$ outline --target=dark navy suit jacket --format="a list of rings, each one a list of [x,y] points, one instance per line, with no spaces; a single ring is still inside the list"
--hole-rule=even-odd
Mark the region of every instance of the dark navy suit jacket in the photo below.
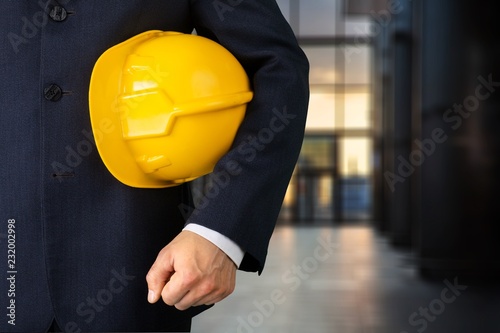
[[[148,304],[145,276],[159,251],[190,221],[222,233],[241,246],[246,253],[240,268],[249,271],[262,271],[268,244],[302,140],[308,101],[308,63],[274,0],[49,0],[2,0],[0,6],[0,195],[0,286],[1,302],[0,331],[36,332],[44,330],[55,316],[62,329],[69,332],[90,331],[167,331],[176,321],[188,319],[206,308],[200,307],[181,312],[160,302],[154,305]],[[192,212],[189,185],[161,189],[138,189],[125,186],[112,177],[100,160],[91,131],[88,112],[88,92],[90,76],[94,63],[105,50],[137,34],[152,29],[199,33],[222,44],[239,59],[251,79],[254,96],[231,151],[218,163],[215,172],[220,178]],[[61,87],[62,95],[60,100],[48,91],[53,84]]]

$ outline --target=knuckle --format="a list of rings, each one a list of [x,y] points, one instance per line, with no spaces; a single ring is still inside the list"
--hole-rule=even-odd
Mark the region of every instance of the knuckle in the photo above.
[[[183,277],[185,282],[189,283],[194,282],[198,279],[198,275],[194,272],[190,270],[188,271],[186,271]]]
[[[196,284],[200,279],[200,275],[196,273],[191,271],[184,272],[182,284],[185,286],[191,286]]]
[[[217,285],[214,280],[207,280],[202,284],[201,288],[201,292],[206,295],[207,294],[211,293],[216,290],[218,286]]]

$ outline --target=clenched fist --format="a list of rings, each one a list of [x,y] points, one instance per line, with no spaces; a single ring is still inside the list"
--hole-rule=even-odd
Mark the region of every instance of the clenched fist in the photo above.
[[[237,267],[234,263],[225,253],[212,243],[204,238],[190,231],[182,231],[173,241],[161,250],[146,277],[149,290],[148,301],[155,304],[161,296],[166,304],[173,306],[180,310],[185,310],[192,306],[209,305],[220,301],[229,295],[234,291]]]

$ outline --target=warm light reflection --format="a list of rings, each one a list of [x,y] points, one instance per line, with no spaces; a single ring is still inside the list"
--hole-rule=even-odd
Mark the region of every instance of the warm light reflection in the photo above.
[[[310,69],[310,79],[312,82],[325,83],[337,82],[336,81],[338,75],[334,69],[330,68],[315,66],[316,67]]]
[[[319,209],[326,209],[330,208],[330,204],[332,199],[333,187],[333,182],[331,177],[321,177],[319,180]]]
[[[350,138],[341,140],[340,145],[340,172],[342,176],[367,176],[371,174],[372,167],[371,163],[372,145],[371,140],[367,138]]]
[[[318,93],[312,92],[310,98],[308,117],[306,127],[307,130],[328,130],[332,131],[338,128],[367,129],[371,127],[369,105],[370,97],[370,93],[361,93],[345,94],[343,102],[344,107],[343,118],[343,125],[336,123],[335,107],[336,103],[335,99],[337,95],[328,93]],[[343,96],[337,96],[340,98]],[[338,118],[342,119],[342,116]]]
[[[370,123],[369,111],[370,93],[360,93],[358,94],[345,94],[344,126],[347,128],[354,128],[358,129],[363,128],[369,128],[371,124]]]
[[[311,93],[310,98],[308,116],[306,126],[306,130],[333,130],[335,126],[335,94]]]

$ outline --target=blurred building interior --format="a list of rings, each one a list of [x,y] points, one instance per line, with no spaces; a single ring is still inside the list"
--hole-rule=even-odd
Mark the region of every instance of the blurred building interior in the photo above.
[[[482,0],[277,0],[278,4],[294,31],[311,64],[309,114],[302,151],[285,199],[265,270],[259,279],[241,272],[235,294],[195,321],[192,330],[220,332],[396,332],[500,332],[500,324],[496,318],[500,310],[500,240],[500,210],[497,201],[500,185],[500,91],[500,40],[494,3]],[[339,251],[332,250],[331,256],[323,262],[314,256],[324,239],[334,239]],[[289,290],[285,296],[273,298],[273,291]],[[294,276],[297,288],[290,293]]]

